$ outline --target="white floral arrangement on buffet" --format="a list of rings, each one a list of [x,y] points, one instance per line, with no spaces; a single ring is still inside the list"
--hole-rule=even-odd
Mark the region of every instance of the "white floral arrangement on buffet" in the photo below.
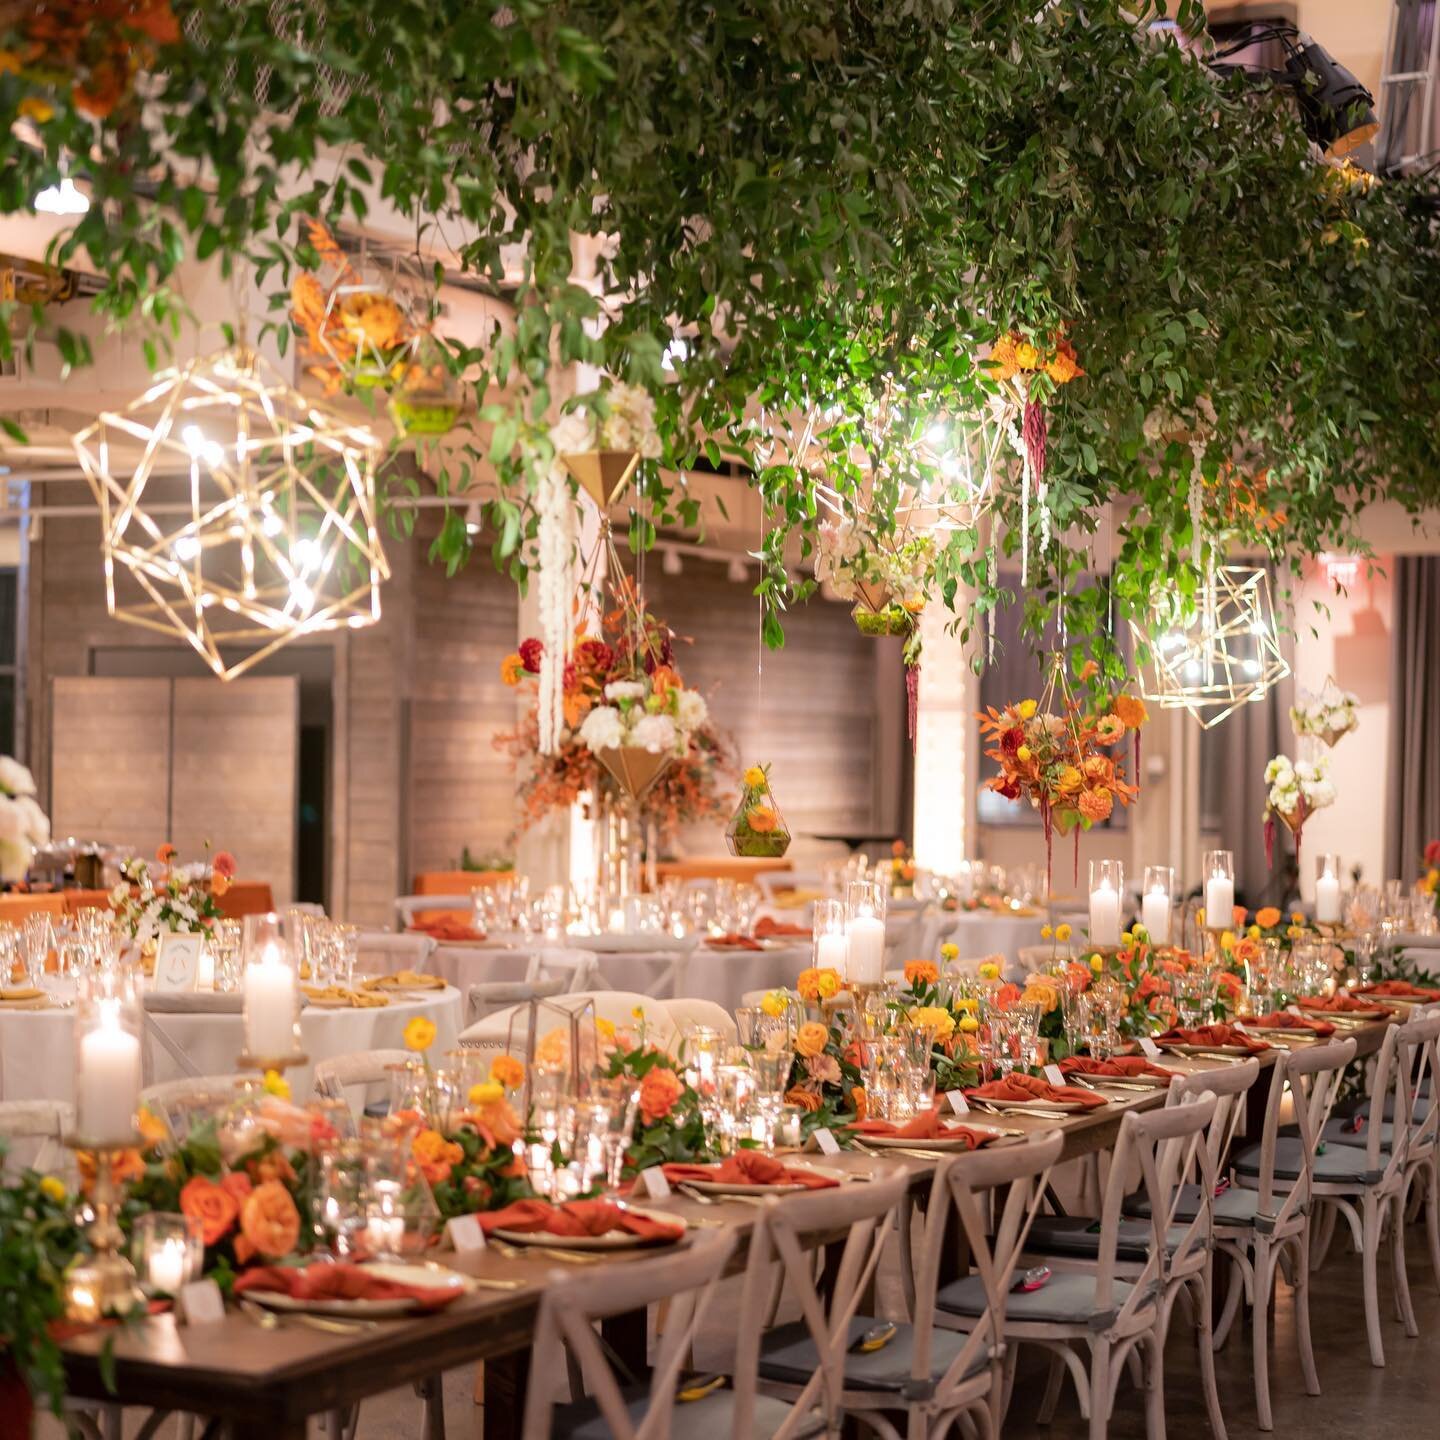
[[[31,772],[21,763],[9,756],[0,756],[0,880],[13,883],[24,879],[30,867],[36,848],[49,842],[50,836],[49,820],[34,798],[37,787]]]
[[[1288,713],[1296,736],[1319,738],[1332,747],[1344,736],[1358,728],[1359,697],[1353,693],[1341,689],[1330,679],[1321,693],[1317,695],[1302,691]]]
[[[649,676],[638,676],[631,680],[612,681],[605,686],[604,698],[609,703],[593,706],[580,725],[579,739],[593,752],[623,747],[641,748],[653,754],[684,755],[692,733],[704,724],[708,716],[707,702],[699,692],[668,681],[658,688]]]

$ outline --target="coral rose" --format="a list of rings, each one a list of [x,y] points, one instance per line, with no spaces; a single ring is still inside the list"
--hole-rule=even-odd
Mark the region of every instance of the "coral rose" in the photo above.
[[[167,864],[173,859],[177,852],[175,846],[169,842],[164,842],[157,849],[155,856],[156,861],[161,864]]]
[[[463,1160],[464,1150],[458,1143],[448,1141],[438,1132],[431,1128],[418,1133],[411,1142],[411,1153],[426,1181],[433,1186],[449,1179],[454,1165]]]
[[[784,1093],[784,1099],[786,1103],[811,1113],[818,1111],[823,1102],[819,1094],[801,1086],[797,1086]]]
[[[1100,717],[1095,724],[1095,738],[1098,744],[1111,745],[1122,739],[1125,733],[1125,725],[1116,714],[1109,713]]]
[[[812,1058],[822,1053],[829,1040],[829,1030],[824,1024],[812,1021],[804,1024],[798,1029],[795,1039],[795,1049],[802,1057]]]
[[[489,1072],[490,1079],[507,1089],[518,1089],[525,1079],[525,1072],[523,1063],[508,1054],[503,1054],[495,1057],[491,1064]]]
[[[1269,929],[1279,925],[1282,917],[1279,908],[1272,906],[1266,906],[1257,910],[1255,918],[1256,923],[1263,929]]]
[[[200,1223],[203,1241],[206,1246],[213,1245],[230,1232],[234,1225],[239,1211],[237,1198],[228,1187],[205,1176],[196,1175],[180,1190],[179,1205],[182,1214]]]
[[[278,1259],[292,1252],[299,1238],[300,1217],[289,1191],[279,1181],[268,1181],[255,1188],[242,1204],[240,1211],[241,1236],[236,1240],[236,1255],[243,1263],[250,1255],[258,1254],[269,1259]]]
[[[682,1093],[683,1088],[676,1073],[667,1067],[657,1066],[648,1071],[640,1084],[640,1108],[642,1116],[647,1124],[653,1124],[668,1117]]]
[[[473,1112],[477,1126],[481,1128],[488,1138],[492,1149],[496,1147],[511,1147],[521,1134],[521,1127],[514,1110],[505,1098],[478,1105]]]
[[[938,966],[933,962],[922,959],[913,959],[904,965],[904,978],[912,988],[918,983],[925,985],[933,985],[938,981],[939,973]]]
[[[237,872],[238,866],[236,859],[232,853],[223,850],[218,852],[213,856],[211,867],[213,875],[221,876],[227,880],[233,880]]]
[[[1022,993],[1020,987],[1012,982],[1007,982],[998,989],[994,997],[994,1003],[1000,1010],[1008,1010],[1020,999]]]

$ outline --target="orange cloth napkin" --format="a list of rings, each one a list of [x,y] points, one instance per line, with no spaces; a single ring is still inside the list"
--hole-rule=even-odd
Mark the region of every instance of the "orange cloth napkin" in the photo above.
[[[672,1240],[680,1238],[685,1231],[682,1225],[670,1224],[602,1200],[578,1200],[556,1205],[536,1198],[516,1201],[497,1211],[482,1213],[478,1216],[481,1227],[487,1234],[498,1229],[528,1233],[544,1233],[562,1236],[602,1236],[618,1229],[643,1238]]]
[[[761,916],[754,925],[754,935],[758,939],[785,937],[795,937],[812,938],[812,927],[778,920],[768,916]]]
[[[1108,1103],[1106,1097],[1089,1090],[1073,1086],[1055,1086],[1042,1079],[1021,1073],[1016,1073],[1007,1078],[993,1081],[967,1090],[966,1094],[982,1099],[1005,1103],[1017,1101],[1043,1101],[1081,1104],[1087,1108],[1093,1108]]]
[[[1417,999],[1429,1002],[1440,1001],[1440,989],[1433,989],[1416,986],[1409,981],[1392,979],[1370,984],[1349,987],[1351,995]]]
[[[705,941],[706,948],[739,949],[757,951],[764,949],[759,940],[737,933],[732,932],[719,936],[712,936]]]
[[[1256,1052],[1272,1049],[1267,1043],[1249,1035],[1230,1024],[1218,1023],[1189,1029],[1178,1027],[1168,1030],[1158,1037],[1158,1043],[1174,1043],[1205,1047],[1237,1047]]]
[[[411,925],[408,930],[412,933],[423,933],[438,941],[483,942],[486,938],[485,932],[463,922],[442,917]]]
[[[1145,1075],[1165,1078],[1167,1083],[1175,1078],[1176,1072],[1158,1066],[1143,1056],[1119,1056],[1109,1059],[1102,1060],[1084,1056],[1073,1056],[1059,1063],[1060,1069],[1065,1075],[1078,1074],[1117,1078],[1131,1078]]]
[[[439,1309],[449,1304],[462,1293],[458,1288],[406,1285],[371,1273],[357,1266],[346,1264],[315,1264],[303,1268],[282,1266],[257,1267],[242,1272],[234,1281],[233,1292],[237,1294],[258,1290],[288,1295],[298,1300],[414,1300],[425,1309]]]
[[[1323,1038],[1334,1034],[1336,1027],[1330,1022],[1291,1014],[1286,1010],[1246,1021],[1248,1028],[1260,1030],[1304,1030]]]
[[[1301,1010],[1331,1013],[1343,1013],[1355,1011],[1373,1011],[1378,1008],[1375,1003],[1356,999],[1344,994],[1337,994],[1332,996],[1310,996],[1300,998],[1297,1003]]]
[[[976,1149],[999,1138],[994,1132],[976,1130],[962,1125],[946,1125],[941,1118],[941,1108],[937,1106],[900,1125],[884,1120],[868,1120],[856,1122],[846,1128],[857,1134],[887,1138],[923,1140],[967,1140],[969,1149]]]
[[[717,1165],[667,1163],[661,1166],[666,1179],[673,1184],[694,1182],[755,1185],[759,1186],[798,1185],[813,1189],[834,1187],[839,1181],[810,1170],[789,1168],[772,1156],[753,1150],[741,1150]]]

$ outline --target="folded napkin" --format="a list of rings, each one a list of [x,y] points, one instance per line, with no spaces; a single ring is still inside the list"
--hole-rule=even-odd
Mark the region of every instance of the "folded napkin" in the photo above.
[[[409,933],[425,934],[438,941],[445,941],[479,943],[485,941],[486,933],[470,924],[442,916],[430,920],[414,923],[408,927]]]
[[[995,1132],[977,1130],[963,1125],[948,1125],[943,1122],[941,1107],[937,1106],[900,1125],[885,1120],[868,1120],[856,1122],[846,1128],[858,1135],[910,1140],[966,1140],[970,1149],[977,1149],[999,1138]]]
[[[528,1233],[544,1233],[567,1237],[600,1236],[619,1230],[647,1239],[677,1240],[684,1232],[684,1226],[666,1222],[604,1200],[578,1200],[555,1205],[536,1198],[516,1201],[499,1210],[479,1214],[478,1219],[482,1229],[488,1234],[498,1229]]]
[[[1076,1086],[1055,1086],[1042,1079],[1021,1072],[965,1091],[966,1095],[1002,1103],[1021,1101],[1048,1101],[1052,1103],[1074,1103],[1093,1108],[1108,1103],[1106,1097]]]
[[[1248,1028],[1259,1030],[1277,1030],[1306,1031],[1322,1038],[1335,1034],[1336,1027],[1327,1021],[1294,1015],[1286,1010],[1245,1021]]]
[[[0,989],[0,1001],[11,1002],[26,1001],[41,998],[43,993],[40,989],[29,986],[19,986],[17,987]]]
[[[1175,1078],[1175,1072],[1156,1065],[1144,1056],[1118,1056],[1104,1060],[1083,1056],[1073,1056],[1060,1063],[1060,1070],[1066,1075],[1077,1074],[1116,1078],[1132,1078],[1138,1076],[1164,1077],[1168,1083]]]
[[[457,1287],[411,1286],[387,1279],[353,1264],[315,1264],[305,1267],[272,1266],[258,1267],[244,1271],[233,1281],[233,1294],[255,1291],[279,1293],[304,1301],[345,1299],[354,1300],[413,1300],[426,1309],[439,1309],[449,1304],[463,1292]]]
[[[829,1188],[839,1184],[837,1180],[804,1168],[790,1168],[772,1156],[753,1150],[742,1150],[716,1165],[668,1163],[661,1166],[666,1179],[673,1184],[694,1182],[765,1186],[796,1185],[811,1189]]]
[[[764,948],[760,940],[738,933],[732,932],[723,935],[709,937],[705,942],[706,948],[738,949],[758,951]]]
[[[387,997],[372,990],[356,990],[337,985],[318,987],[301,984],[302,994],[310,1001],[359,1008],[377,1008],[389,1005]]]
[[[812,938],[812,927],[791,922],[780,921],[768,915],[759,917],[753,928],[753,933],[757,939],[784,937],[801,937],[807,939]]]
[[[364,990],[410,989],[445,989],[446,981],[438,976],[422,974],[409,970],[403,970],[396,973],[371,977],[359,983]]]
[[[1300,998],[1297,1003],[1301,1010],[1329,1013],[1344,1013],[1356,1011],[1373,1011],[1378,1008],[1373,1001],[1358,1000],[1344,994],[1337,994],[1332,996],[1309,996]]]
[[[1392,979],[1375,983],[1350,987],[1350,994],[1357,996],[1368,996],[1415,999],[1430,1002],[1440,1001],[1440,990],[1417,986],[1408,981]]]
[[[1259,1040],[1230,1024],[1218,1023],[1188,1029],[1178,1027],[1168,1030],[1157,1038],[1160,1044],[1170,1043],[1204,1047],[1224,1047],[1241,1048],[1259,1053],[1271,1048],[1266,1042]]]

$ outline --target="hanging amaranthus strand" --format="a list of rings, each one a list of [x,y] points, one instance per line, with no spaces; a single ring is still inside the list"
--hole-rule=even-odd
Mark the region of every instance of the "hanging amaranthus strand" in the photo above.
[[[537,594],[542,648],[537,709],[539,754],[547,756],[557,753],[564,722],[564,671],[570,648],[570,615],[572,584],[570,569],[574,515],[574,500],[566,473],[558,463],[552,466],[537,490],[538,534]]]

